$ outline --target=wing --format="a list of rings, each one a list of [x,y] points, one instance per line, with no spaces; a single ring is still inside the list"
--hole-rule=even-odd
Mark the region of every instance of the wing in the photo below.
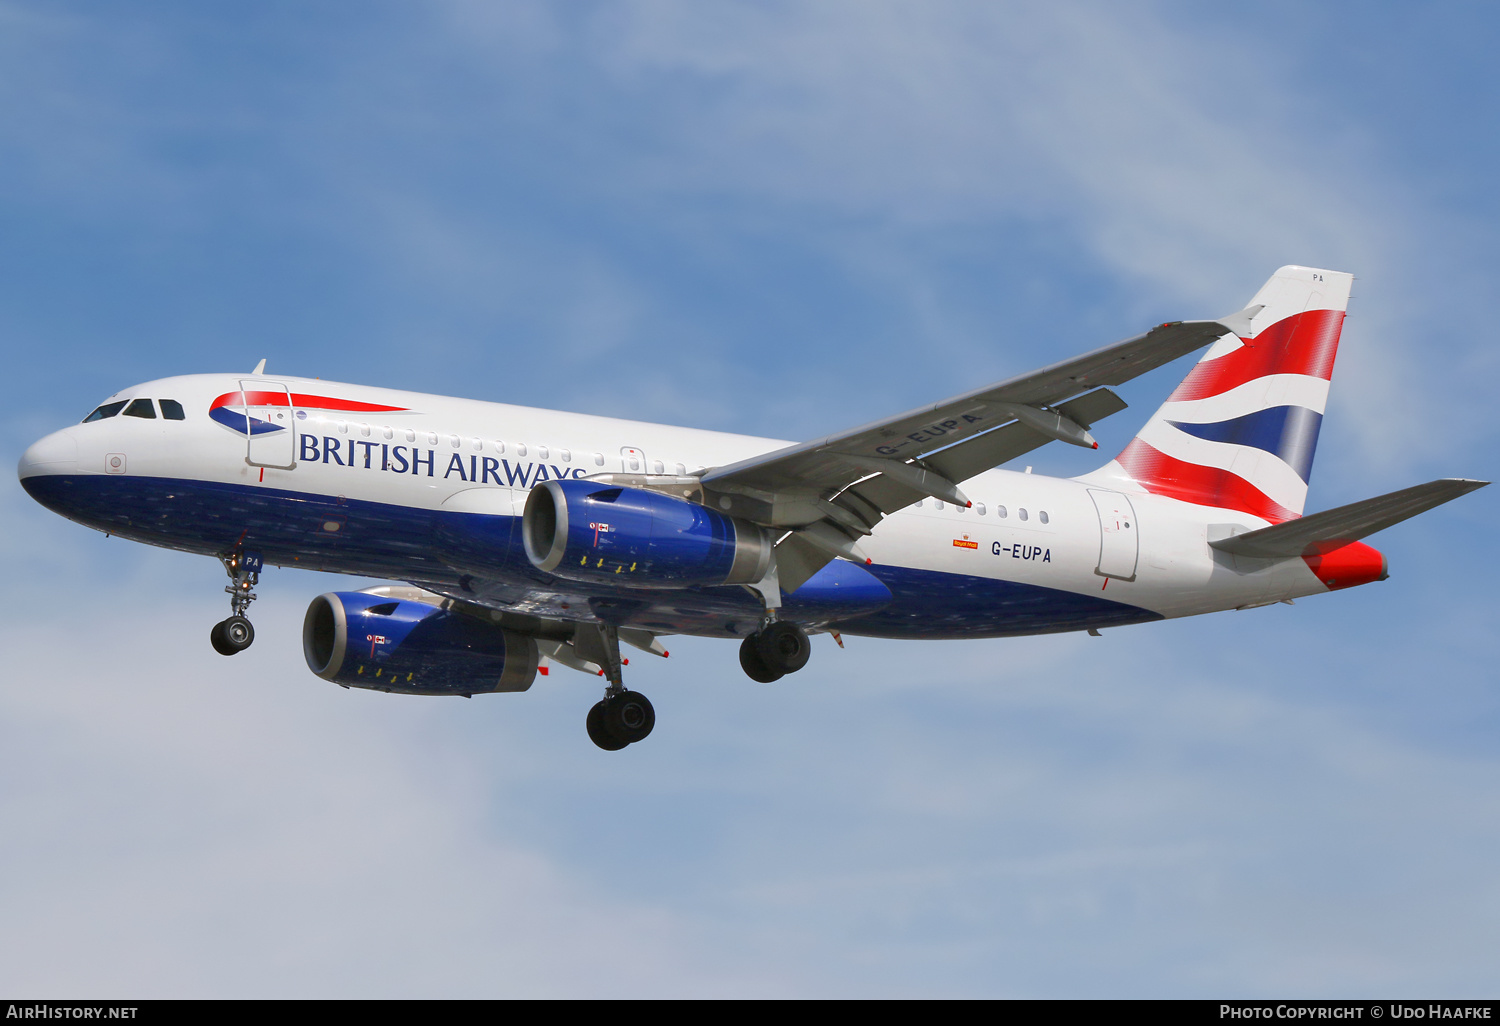
[[[864,563],[856,539],[869,534],[884,516],[928,496],[967,505],[958,483],[1056,439],[1097,448],[1086,429],[1126,405],[1105,386],[1121,384],[1204,346],[1235,329],[1244,334],[1258,308],[1253,307],[1217,321],[1186,321],[1165,323],[1135,338],[1017,377],[835,435],[803,443],[705,472],[700,480],[705,500],[736,515],[770,527],[791,530],[777,545],[777,565],[781,588],[790,593],[836,555]]]

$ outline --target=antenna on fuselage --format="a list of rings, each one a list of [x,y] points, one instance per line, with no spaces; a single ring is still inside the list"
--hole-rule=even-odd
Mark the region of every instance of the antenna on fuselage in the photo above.
[[[267,360],[262,358],[251,373],[255,376],[263,375]]]

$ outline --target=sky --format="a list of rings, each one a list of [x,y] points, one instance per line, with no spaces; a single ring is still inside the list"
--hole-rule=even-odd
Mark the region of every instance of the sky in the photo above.
[[[1137,334],[1154,323],[1235,312],[1282,263],[1330,267],[1357,275],[1308,500],[1310,512],[1444,476],[1495,477],[1494,377],[1500,14],[1485,4],[570,3],[106,4],[0,0],[0,353],[15,391],[0,418],[5,460],[129,384],[173,374],[248,370],[265,357],[270,371],[801,440],[853,426]],[[937,643],[817,638],[808,669],[767,687],[743,678],[732,642],[671,638],[671,658],[628,667],[659,716],[647,743],[601,753],[582,731],[599,682],[559,668],[524,694],[438,700],[342,690],[311,675],[300,656],[300,617],[315,594],[368,582],[286,569],[262,577],[253,649],[227,660],[209,648],[207,630],[228,612],[217,562],[101,537],[43,510],[13,483],[0,496],[0,992],[38,997],[1494,997],[1500,984],[1500,745],[1494,563],[1497,491],[1487,488],[1370,539],[1390,558],[1390,581],[1277,606],[1075,636]],[[1132,408],[1095,427],[1103,451],[1118,451],[1187,370],[1179,362],[1119,389]],[[1098,456],[1055,444],[1026,456],[1038,473],[1083,474]]]

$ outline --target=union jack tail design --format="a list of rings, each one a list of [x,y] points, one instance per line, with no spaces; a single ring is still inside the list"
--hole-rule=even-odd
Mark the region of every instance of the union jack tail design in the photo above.
[[[1100,476],[1129,478],[1139,489],[1201,505],[1240,511],[1277,523],[1301,516],[1352,280],[1351,274],[1297,266],[1281,267],[1249,304],[1262,308],[1252,316],[1248,335],[1227,334],[1211,347],[1161,408]]]

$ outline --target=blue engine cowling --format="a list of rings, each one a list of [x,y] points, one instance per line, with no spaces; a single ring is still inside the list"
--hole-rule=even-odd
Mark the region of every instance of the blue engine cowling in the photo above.
[[[319,677],[347,686],[400,693],[446,695],[526,691],[535,679],[539,660],[536,639],[422,602],[397,600],[372,593],[327,593],[314,599],[306,614],[303,633],[304,653],[309,668]]]
[[[522,535],[528,559],[540,570],[575,581],[647,588],[670,588],[753,583],[762,579],[771,564],[774,540],[765,529],[692,502],[649,490],[581,480],[548,481],[530,490],[523,516]]]

